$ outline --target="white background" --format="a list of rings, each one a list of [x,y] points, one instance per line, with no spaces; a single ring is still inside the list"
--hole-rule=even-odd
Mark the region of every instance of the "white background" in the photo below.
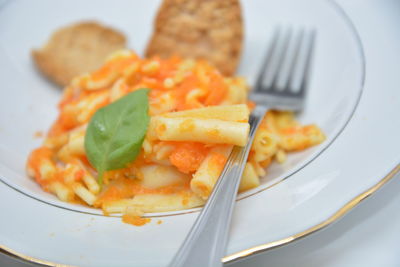
[[[342,219],[329,227],[306,238],[283,247],[266,252],[234,264],[228,265],[234,267],[276,267],[311,267],[315,266],[334,267],[350,266],[355,267],[360,266],[367,267],[374,266],[395,267],[400,266],[400,174],[375,194],[363,202]],[[400,0],[337,0],[353,21],[360,34],[365,50],[367,65],[367,73],[366,86],[379,90],[386,87],[397,87],[400,91]],[[17,267],[34,266],[30,264],[17,262],[7,256],[0,255],[0,267]]]

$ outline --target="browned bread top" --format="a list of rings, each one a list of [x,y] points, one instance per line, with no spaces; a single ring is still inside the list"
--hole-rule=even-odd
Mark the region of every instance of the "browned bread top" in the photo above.
[[[95,22],[82,22],[59,29],[51,36],[47,44],[40,49],[31,51],[33,58],[39,69],[49,78],[56,83],[62,86],[69,84],[72,79],[78,75],[93,71],[101,66],[108,55],[114,51],[125,47],[126,41],[125,36],[116,30],[101,25]]]
[[[146,56],[152,56],[169,57],[173,55],[178,55],[184,57],[199,58],[206,59],[217,67],[223,74],[228,75],[234,74],[240,59],[243,39],[243,25],[239,0],[164,0],[158,12],[155,22],[153,34],[147,47]]]

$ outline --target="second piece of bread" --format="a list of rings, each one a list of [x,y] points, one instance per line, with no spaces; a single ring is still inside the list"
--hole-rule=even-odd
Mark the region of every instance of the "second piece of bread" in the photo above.
[[[78,75],[93,71],[100,67],[108,55],[116,50],[124,48],[126,44],[126,40],[124,35],[117,31],[108,27],[103,26],[95,22],[83,22],[59,29],[52,35],[48,42],[43,48],[32,51],[32,55],[35,62],[39,69],[49,78],[56,83],[62,86],[69,84],[72,79]]]
[[[239,0],[164,0],[158,12],[155,22],[153,34],[147,47],[146,56],[152,56],[169,57],[173,55],[178,55],[184,57],[206,59],[214,65],[224,74],[229,76],[234,74],[240,59],[243,39],[243,25]]]

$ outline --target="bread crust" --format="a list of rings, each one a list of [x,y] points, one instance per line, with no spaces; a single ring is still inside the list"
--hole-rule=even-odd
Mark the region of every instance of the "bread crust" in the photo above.
[[[104,62],[105,58],[111,53],[116,50],[124,48],[126,44],[126,39],[123,34],[111,28],[103,26],[93,21],[87,21],[68,26],[60,29],[53,33],[48,42],[41,49],[33,50],[32,55],[34,61],[43,74],[58,85],[65,86],[75,77],[84,73],[93,71],[100,67]]]
[[[230,76],[234,74],[238,65],[241,54],[243,39],[243,24],[239,0],[164,0],[155,19],[154,30],[153,34],[147,46],[146,53],[146,57],[159,56],[163,58],[177,55],[182,57],[206,59],[220,70],[225,75]]]

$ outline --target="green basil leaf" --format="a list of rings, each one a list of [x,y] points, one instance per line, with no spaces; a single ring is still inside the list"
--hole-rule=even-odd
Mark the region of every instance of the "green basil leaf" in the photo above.
[[[150,118],[148,114],[149,105],[148,102],[148,89],[141,89],[128,94],[115,102],[100,109],[93,115],[86,131],[84,144],[87,157],[89,161],[98,172],[98,179],[100,184],[102,184],[102,178],[105,171],[113,170],[123,168],[137,157],[140,151],[146,133]]]

